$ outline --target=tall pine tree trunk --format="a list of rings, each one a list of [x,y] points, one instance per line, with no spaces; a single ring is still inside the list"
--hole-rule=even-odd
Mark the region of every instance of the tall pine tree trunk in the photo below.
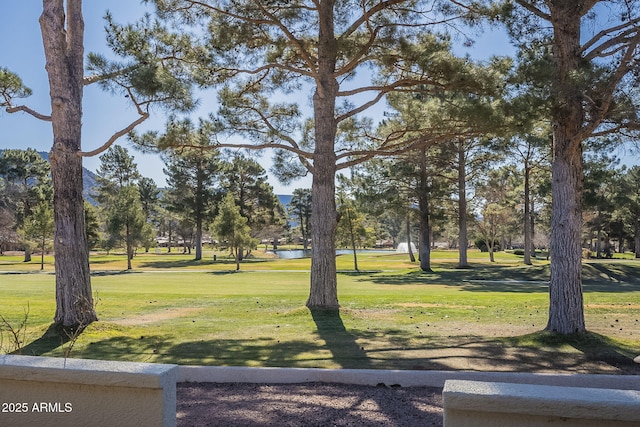
[[[585,331],[581,270],[581,251],[580,240],[582,221],[581,205],[583,174],[582,141],[580,135],[584,120],[582,92],[574,80],[580,66],[580,14],[576,12],[580,2],[565,2],[556,2],[552,7],[554,33],[553,52],[555,67],[555,75],[552,90],[555,101],[552,112],[553,143],[552,182],[552,212],[550,248],[551,252],[551,267],[549,319],[546,330],[566,334]]]
[[[40,270],[44,270],[44,261],[46,242],[46,236],[44,232],[42,233],[41,246],[41,263]]]
[[[133,251],[131,234],[129,223],[125,224],[125,231],[126,229],[125,236],[126,245],[127,265],[127,269],[130,270],[132,269],[132,265]]]
[[[40,19],[52,105],[53,146],[50,155],[51,171],[54,190],[54,218],[55,230],[54,241],[56,280],[56,310],[54,321],[66,327],[86,326],[97,319],[92,298],[82,190],[82,159],[78,154],[81,148],[81,136],[84,58],[83,37],[84,27],[81,4],[82,0],[43,0],[43,12]],[[65,2],[67,6],[66,23],[64,7]]]
[[[411,242],[412,244],[411,235],[411,216],[410,209],[408,210],[406,221],[406,232],[407,248],[409,256],[410,262],[415,262],[416,260],[412,250]]]
[[[458,211],[459,239],[459,259],[458,268],[469,268],[467,253],[468,247],[467,224],[467,210],[466,187],[466,156],[464,142],[459,141],[457,145],[458,149]]]
[[[195,260],[197,261],[202,259],[202,246],[203,226],[203,222],[200,216],[196,221],[195,247]]]
[[[26,262],[31,262],[32,258],[32,251],[29,243],[25,243],[24,260],[23,262],[28,263]]]
[[[532,239],[531,220],[530,188],[530,178],[531,170],[529,166],[528,160],[525,160],[524,171],[524,243],[524,264],[528,265],[532,265],[531,258]]]
[[[425,149],[420,150],[420,179],[418,200],[420,220],[420,266],[422,271],[427,272],[431,272],[431,234],[430,211],[430,205],[429,200],[431,195],[427,177],[426,164],[427,161]]]
[[[324,1],[319,3],[319,20],[320,24],[318,46],[318,72],[313,100],[315,129],[315,147],[313,159],[312,202],[312,256],[310,294],[306,304],[308,308],[338,309],[335,243],[335,233],[337,225],[337,213],[335,199],[335,186],[336,158],[334,145],[337,129],[337,122],[335,116],[335,106],[338,89],[338,84],[334,75],[337,51],[334,29],[334,1]]]
[[[346,213],[347,211],[347,219],[349,224],[350,238],[352,249],[354,265],[354,269],[356,272],[359,271],[357,259],[357,254],[356,241],[354,229],[352,219],[350,213],[350,208],[347,208]]]

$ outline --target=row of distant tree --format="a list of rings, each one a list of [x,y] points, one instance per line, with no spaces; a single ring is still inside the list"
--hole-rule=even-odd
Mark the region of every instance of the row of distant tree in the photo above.
[[[422,269],[430,269],[430,251],[436,240],[465,252],[467,245],[460,238],[468,233],[460,228],[459,206],[462,198],[468,198],[465,219],[474,242],[488,250],[491,261],[495,250],[512,247],[548,248],[550,221],[550,172],[545,145],[531,146],[531,141],[511,140],[498,151],[492,143],[478,143],[474,150],[468,150],[463,181],[458,180],[457,150],[455,145],[426,147],[418,157],[402,156],[376,160],[354,171],[350,178],[340,176],[337,197],[338,215],[337,245],[344,247],[373,247],[379,240],[417,239]],[[254,160],[240,153],[182,149],[163,155],[168,187],[160,190],[151,178],[141,177],[133,157],[122,146],[112,146],[101,158],[96,187],[92,190],[97,206],[85,205],[89,247],[107,250],[126,248],[129,269],[136,250],[157,247],[159,237],[171,248],[179,246],[199,260],[202,256],[203,235],[208,234],[229,248],[238,262],[262,240],[277,242],[285,235],[300,236],[305,249],[310,241],[311,193],[310,189],[295,189],[288,206],[283,207],[267,182],[265,169]],[[599,257],[631,249],[640,256],[640,167],[620,167],[617,159],[593,152],[586,156],[583,245]],[[49,249],[53,231],[52,190],[48,163],[34,149],[20,150],[3,150],[0,156],[0,251],[10,247],[24,249],[27,262],[35,248],[43,255]],[[524,244],[524,231],[528,225],[533,238]]]
[[[284,210],[266,179],[266,172],[256,161],[238,153],[221,153],[217,151],[185,150],[164,153],[163,157],[167,179],[167,188],[160,190],[152,180],[140,176],[133,158],[125,149],[119,146],[113,146],[100,157],[101,165],[97,172],[99,182],[94,194],[105,225],[106,239],[102,245],[105,249],[126,246],[129,261],[132,257],[136,247],[151,248],[159,236],[166,238],[169,246],[181,241],[184,248],[190,252],[194,248],[196,261],[202,258],[203,235],[207,230],[218,240],[229,246],[238,260],[242,259],[244,251],[254,249],[259,239],[281,235],[286,224],[286,216]]]
[[[551,169],[549,148],[541,140],[512,138],[487,141],[465,140],[465,157],[459,156],[461,142],[427,147],[407,155],[374,160],[352,171],[350,180],[342,177],[340,190],[351,195],[359,211],[365,213],[367,218],[375,217],[376,221],[365,220],[369,229],[382,229],[392,237],[418,235],[421,269],[430,271],[430,251],[436,243],[460,250],[460,267],[466,267],[467,234],[471,243],[488,251],[492,262],[494,250],[520,247],[529,265],[537,249],[548,253],[551,227]],[[610,156],[600,146],[591,146],[585,157],[585,173],[582,205],[584,214],[582,245],[586,253],[594,251],[597,257],[611,256],[613,252],[634,251],[640,258],[640,166],[622,167],[618,158]]]
[[[163,156],[168,185],[166,189],[159,189],[152,179],[141,176],[133,157],[122,146],[113,146],[100,157],[101,162],[97,175],[97,186],[91,190],[97,206],[84,204],[89,247],[103,249],[126,248],[129,267],[136,248],[155,248],[157,236],[166,237],[170,246],[180,244],[190,252],[195,247],[195,260],[202,259],[202,231],[210,231],[217,239],[226,243],[241,260],[243,250],[251,250],[260,239],[282,235],[287,223],[285,211],[267,181],[265,170],[255,161],[241,154],[193,151],[172,152]],[[52,191],[49,164],[33,149],[21,150],[4,150],[0,155],[0,250],[9,247],[25,249],[25,261],[29,261],[31,252],[37,241],[43,254],[48,247],[53,231]]]

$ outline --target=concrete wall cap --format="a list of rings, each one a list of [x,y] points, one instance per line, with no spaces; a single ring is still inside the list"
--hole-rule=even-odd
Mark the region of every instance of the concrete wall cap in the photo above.
[[[149,388],[162,388],[176,382],[177,365],[81,359],[70,359],[48,357],[32,356],[2,355],[0,359],[0,378],[24,381],[53,382],[85,384],[94,384],[126,387]]]
[[[557,416],[569,418],[594,419],[629,421],[640,421],[640,391],[631,390],[603,389],[524,384],[455,380],[450,380],[445,383],[443,391],[443,400],[445,409],[456,409],[468,411],[494,412]]]

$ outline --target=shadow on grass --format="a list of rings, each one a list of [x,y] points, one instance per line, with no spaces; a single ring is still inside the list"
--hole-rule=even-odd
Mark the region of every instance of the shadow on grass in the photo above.
[[[372,274],[380,273],[383,271],[381,270],[361,270],[357,271],[353,270],[338,270],[337,273],[341,275],[348,276],[356,277],[360,276],[364,276]]]
[[[533,343],[537,346],[544,346],[554,348],[558,348],[564,345],[570,346],[581,352],[584,356],[585,360],[592,362],[601,362],[616,368],[623,373],[634,374],[640,374],[640,366],[632,360],[635,356],[634,349],[623,345],[603,335],[587,331],[586,333],[578,334],[572,334],[564,336],[547,332],[541,332],[521,337],[516,337],[510,340],[515,345],[523,341],[529,341]]]
[[[214,264],[230,264],[234,261],[218,260],[220,261],[200,260],[189,259],[187,260],[182,259],[180,260],[171,260],[149,261],[142,262],[138,265],[142,268],[167,269],[174,269],[197,266],[200,267],[206,267],[210,266]]]
[[[492,371],[546,373],[550,372],[616,374],[640,374],[640,365],[634,363],[629,353],[633,351],[597,334],[566,338],[542,332],[523,336],[496,338],[477,336],[454,336],[426,335],[418,337],[405,331],[391,329],[371,331],[348,330],[338,314],[316,313],[314,320],[318,326],[318,340],[298,339],[280,340],[276,337],[265,337],[250,339],[214,339],[180,342],[176,343],[174,336],[152,335],[136,337],[117,336],[90,343],[74,350],[74,357],[114,360],[123,360],[191,365],[289,367],[309,367],[320,368],[335,367],[360,369],[440,370]]]
[[[433,272],[412,271],[408,273],[373,275],[364,279],[380,285],[416,285],[445,284],[449,286],[456,286],[468,291],[485,292],[519,292],[530,293],[547,292],[550,273],[550,265],[523,266],[488,266],[476,267],[469,270],[465,269],[437,270]],[[640,264],[636,265],[601,262],[593,263],[589,262],[583,265],[583,281],[585,292],[640,292]]]
[[[310,309],[313,320],[316,325],[318,335],[322,339],[333,356],[333,360],[343,368],[348,368],[367,369],[372,367],[371,362],[363,348],[355,341],[359,338],[348,331],[345,326],[340,315],[340,310]]]
[[[18,350],[12,353],[29,356],[38,356],[52,351],[63,346],[72,340],[72,337],[78,337],[82,334],[83,330],[76,332],[72,330],[65,330],[60,324],[52,323],[40,338],[35,340]]]
[[[122,275],[139,274],[144,273],[143,271],[139,271],[135,270],[131,269],[133,270],[111,270],[95,271],[91,271],[91,275],[100,277],[103,276],[118,276]]]
[[[235,267],[235,260],[230,258],[219,258],[215,261],[211,260],[195,260],[191,259],[187,260],[179,260],[169,261],[165,260],[155,261],[147,261],[137,264],[142,268],[167,269],[176,269],[190,267],[199,267],[203,268],[212,267],[218,265],[229,265]],[[267,262],[269,260],[257,259],[246,259],[241,262],[241,266],[257,263]]]
[[[409,285],[421,285],[442,284],[459,287],[465,290],[474,291],[499,292],[546,292],[548,288],[548,274],[544,266],[536,266],[527,271],[522,267],[495,267],[489,266],[469,269],[436,270],[431,272],[413,271],[408,273],[376,275],[363,279],[381,285],[394,285],[398,286]]]
[[[583,264],[583,284],[586,291],[601,292],[635,292],[640,291],[640,264],[636,265],[631,265],[626,263],[604,262],[588,262]]]

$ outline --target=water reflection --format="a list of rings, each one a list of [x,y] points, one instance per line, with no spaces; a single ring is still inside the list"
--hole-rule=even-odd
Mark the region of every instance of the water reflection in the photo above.
[[[295,249],[291,250],[271,250],[266,252],[275,254],[278,258],[285,259],[290,259],[311,258],[311,250]],[[362,253],[394,253],[394,251],[386,250],[363,249],[355,251],[359,254]],[[336,255],[352,254],[352,249],[336,249]]]

